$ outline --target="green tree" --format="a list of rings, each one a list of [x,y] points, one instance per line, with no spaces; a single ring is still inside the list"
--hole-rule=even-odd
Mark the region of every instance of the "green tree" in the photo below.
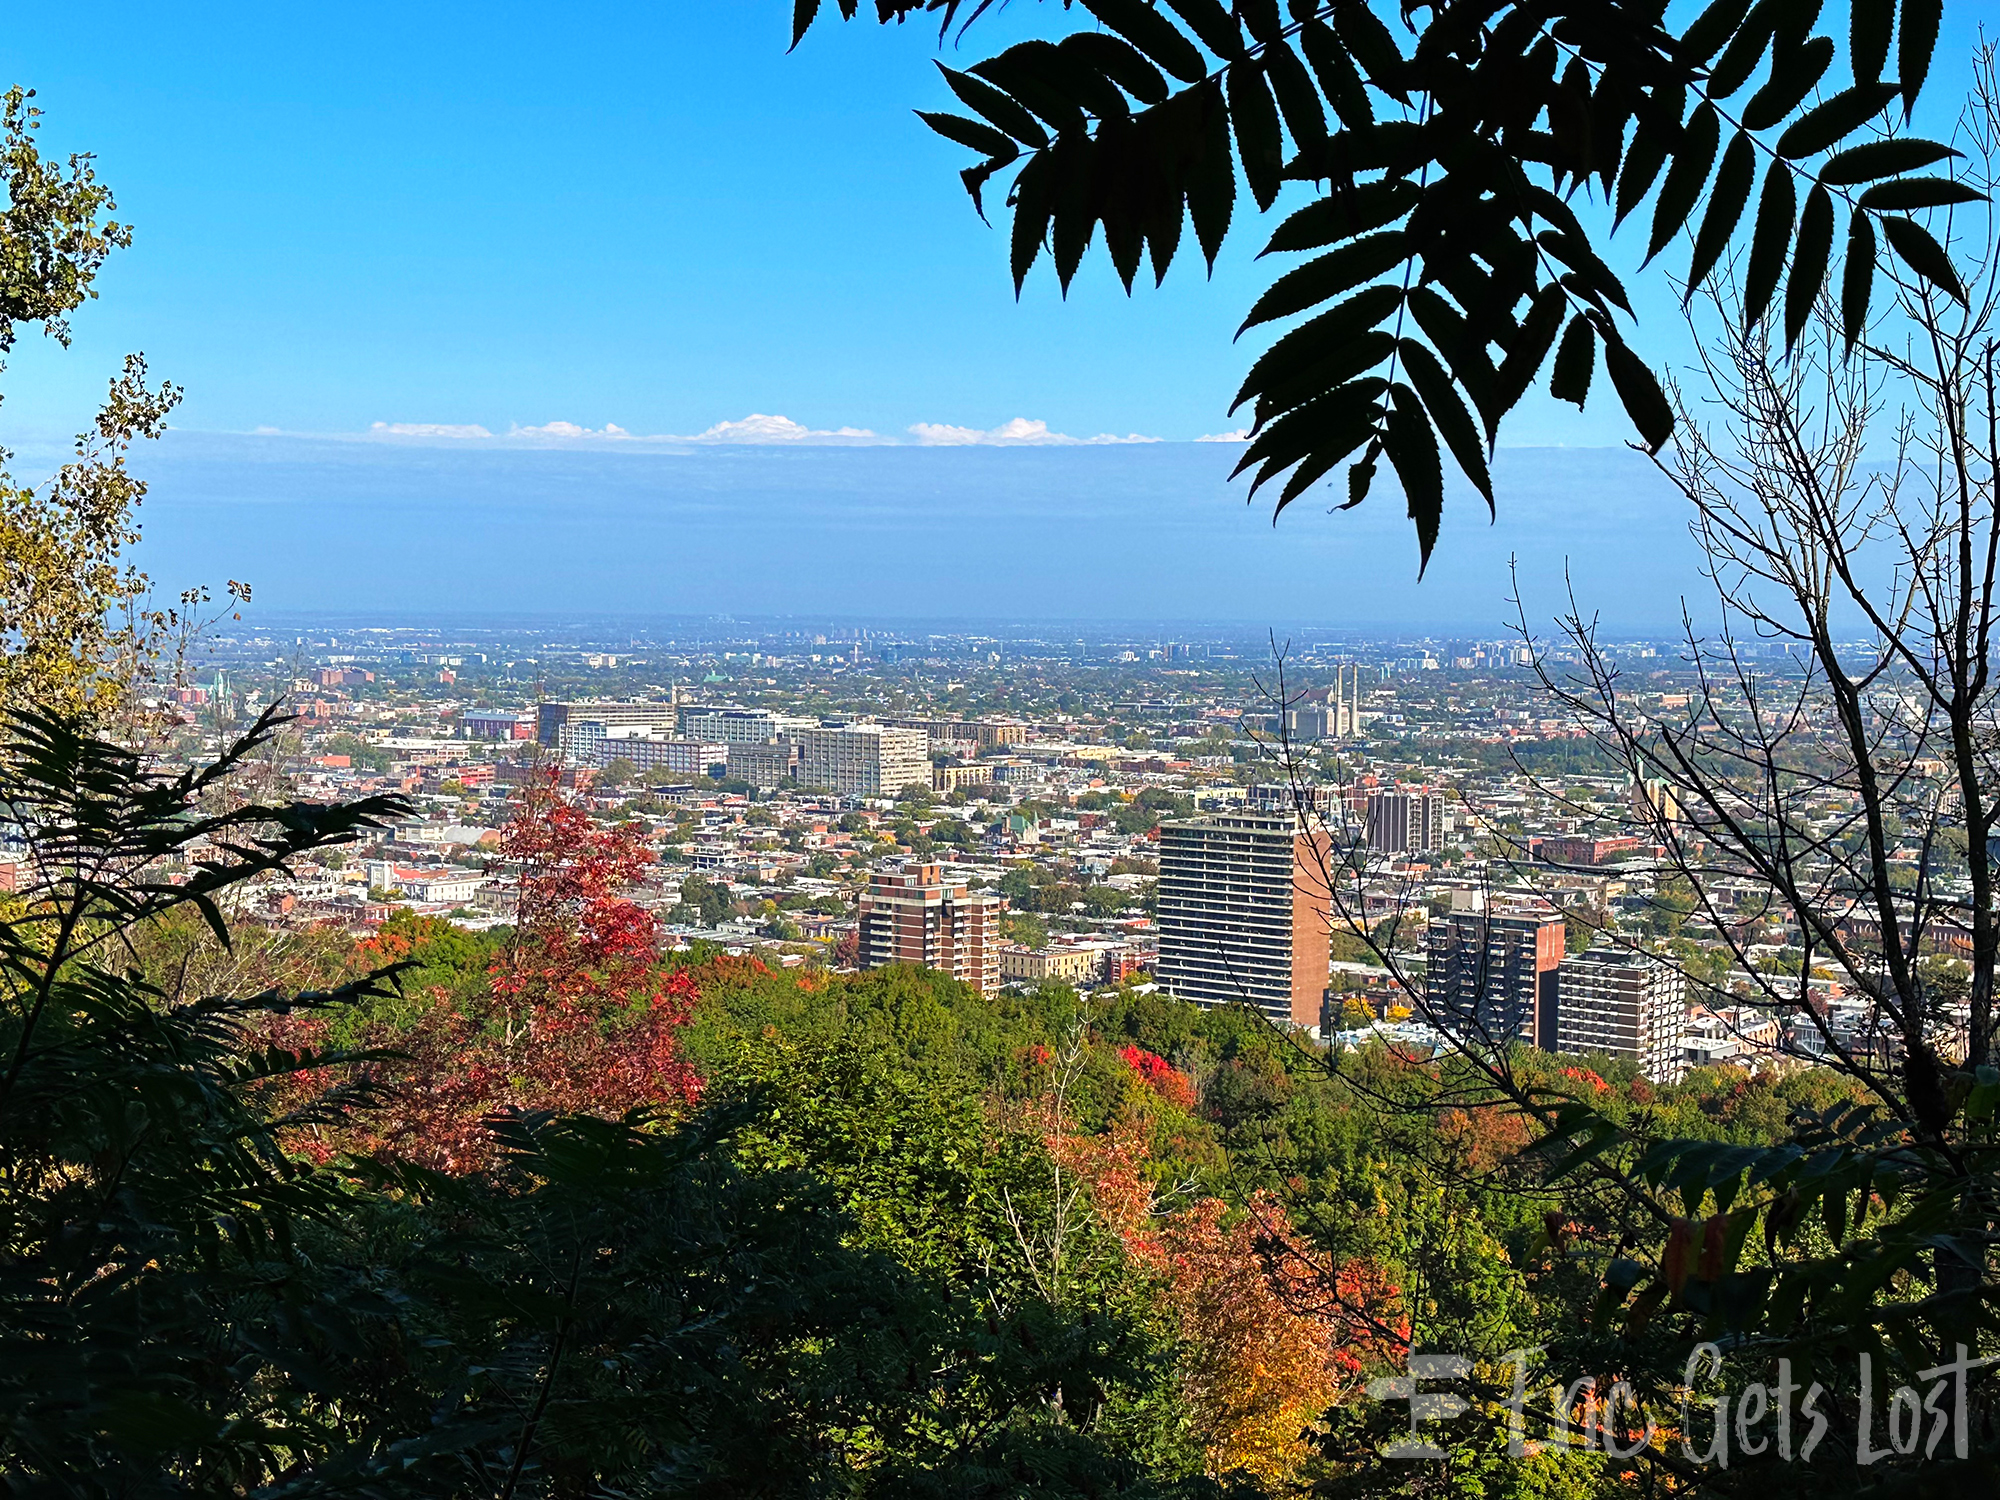
[[[199,625],[200,590],[184,595],[179,608],[153,609],[144,576],[119,565],[138,535],[133,515],[146,486],[125,467],[135,441],[159,436],[181,393],[171,385],[149,386],[143,356],[129,355],[91,429],[78,437],[73,458],[48,482],[24,485],[0,471],[0,697],[75,710],[106,692],[135,695],[157,678],[166,652],[170,671],[186,666],[177,651]],[[131,244],[131,228],[113,219],[113,195],[95,178],[90,156],[73,154],[64,166],[43,158],[35,143],[41,112],[18,86],[0,96],[0,173],[4,173],[8,205],[0,218],[0,355],[12,349],[21,329],[35,326],[66,347],[71,338],[68,316],[96,295],[94,281],[109,253]]]
[[[682,883],[679,900],[671,916],[677,922],[713,927],[731,919],[735,913],[735,901],[727,889],[703,876],[691,873]]]

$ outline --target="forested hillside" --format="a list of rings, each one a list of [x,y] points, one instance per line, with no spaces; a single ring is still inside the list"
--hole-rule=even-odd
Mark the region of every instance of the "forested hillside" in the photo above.
[[[834,1484],[874,1493],[1326,1493],[1599,1494],[1630,1483],[1595,1452],[1505,1461],[1499,1425],[1468,1420],[1445,1460],[1386,1460],[1376,1451],[1404,1416],[1364,1390],[1419,1351],[1452,1351],[1503,1371],[1510,1351],[1584,1339],[1607,1245],[1583,1246],[1530,1158],[1526,1125],[1493,1107],[1449,1108],[1450,1067],[1377,1048],[1335,1059],[1241,1010],[1204,1011],[1138,985],[1085,998],[1064,987],[986,996],[933,972],[899,967],[845,975],[698,952],[677,955],[646,993],[673,997],[675,1067],[636,1129],[511,1124],[495,1153],[463,1162],[464,1122],[438,1096],[486,1080],[528,1110],[563,1105],[610,1117],[635,1100],[613,1087],[636,1048],[658,1047],[651,1000],[619,1000],[563,1045],[564,1063],[494,1068],[493,980],[519,939],[400,914],[362,944],[326,936],[277,940],[339,977],[402,961],[401,990],[331,1021],[329,1040],[416,1057],[378,1065],[390,1094],[378,1110],[295,1133],[293,1150],[328,1162],[363,1149],[403,1162],[365,1214],[386,1275],[415,1290],[426,1342],[455,1356],[408,1373],[407,1412],[462,1388],[469,1413],[520,1399],[552,1336],[527,1309],[547,1292],[547,1212],[584,1196],[595,1255],[643,1258],[571,1308],[615,1354],[570,1366],[545,1423],[541,1463],[609,1477],[589,1405],[631,1404],[635,1467],[685,1467],[693,1489]],[[1750,1143],[1783,1139],[1791,1112],[1843,1097],[1832,1075],[1710,1072],[1658,1089],[1628,1071],[1528,1058],[1540,1082],[1663,1135]],[[473,1205],[505,1230],[481,1247],[482,1286],[438,1280],[435,1260]],[[673,1182],[656,1197],[602,1189],[620,1152]],[[658,1379],[705,1391],[700,1417],[657,1426]],[[676,1296],[654,1278],[683,1277],[721,1257]],[[551,1160],[575,1160],[581,1179],[545,1178]]]

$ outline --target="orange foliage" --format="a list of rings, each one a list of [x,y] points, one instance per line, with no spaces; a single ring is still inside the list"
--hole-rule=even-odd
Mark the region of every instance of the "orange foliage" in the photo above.
[[[1195,1098],[1192,1083],[1185,1075],[1157,1055],[1133,1045],[1120,1049],[1119,1056],[1134,1073],[1165,1102],[1185,1111],[1194,1108]]]
[[[1610,1087],[1602,1077],[1592,1069],[1569,1066],[1560,1070],[1564,1078],[1587,1085],[1596,1092],[1607,1092]]]
[[[1467,1165],[1479,1172],[1491,1171],[1515,1156],[1528,1145],[1530,1136],[1526,1120],[1518,1114],[1492,1105],[1467,1110],[1451,1109],[1443,1112],[1439,1118],[1440,1132],[1444,1139],[1455,1144],[1464,1152]]]
[[[1245,1214],[1233,1215],[1221,1199],[1205,1198],[1173,1214],[1156,1213],[1145,1123],[1121,1114],[1101,1136],[1071,1130],[1052,1103],[1045,1103],[1041,1118],[1053,1160],[1088,1184],[1094,1209],[1134,1259],[1156,1274],[1186,1350],[1182,1390],[1214,1475],[1245,1471],[1268,1483],[1283,1483],[1296,1474],[1312,1451],[1302,1437],[1351,1387],[1363,1367],[1391,1360],[1399,1353],[1397,1291],[1371,1264],[1357,1260],[1329,1271],[1297,1236],[1278,1201],[1260,1194]],[[1186,1087],[1185,1077],[1150,1053],[1127,1047],[1120,1055],[1150,1085],[1168,1073]]]

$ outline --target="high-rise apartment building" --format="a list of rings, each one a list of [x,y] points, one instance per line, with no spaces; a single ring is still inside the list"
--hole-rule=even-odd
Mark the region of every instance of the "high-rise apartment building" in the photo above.
[[[1686,978],[1677,968],[1648,955],[1612,948],[1594,948],[1561,962],[1557,1050],[1568,1054],[1601,1053],[1634,1061],[1643,1075],[1655,1083],[1677,1083],[1686,1072],[1682,1036],[1687,1023]]]
[[[1444,797],[1440,794],[1421,790],[1391,789],[1369,793],[1367,800],[1367,829],[1370,848],[1383,853],[1411,853],[1436,852],[1444,847]]]
[[[1292,814],[1244,812],[1164,824],[1160,832],[1158,903],[1160,950],[1156,977],[1175,996],[1204,1005],[1249,1004],[1276,1021],[1318,1027],[1328,978],[1329,890],[1311,838]]]
[[[970,892],[965,885],[947,881],[939,864],[924,864],[872,875],[868,887],[859,900],[859,967],[866,969],[901,962],[934,969],[988,993],[998,989],[998,898]]]
[[[803,787],[822,787],[845,796],[894,796],[905,787],[914,784],[928,789],[932,781],[927,736],[921,731],[868,723],[828,724],[800,732],[798,780]]]
[[[1487,910],[1476,892],[1454,892],[1454,909],[1428,923],[1426,1005],[1433,1022],[1500,1041],[1513,1040],[1554,1051],[1558,1041],[1558,968],[1565,954],[1566,928],[1561,918],[1545,911]]]

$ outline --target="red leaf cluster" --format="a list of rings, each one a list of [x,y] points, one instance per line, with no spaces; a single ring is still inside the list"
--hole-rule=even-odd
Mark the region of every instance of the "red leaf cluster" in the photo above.
[[[1185,1111],[1194,1109],[1195,1096],[1191,1081],[1181,1072],[1156,1054],[1132,1044],[1120,1049],[1119,1056],[1134,1073],[1165,1102]]]
[[[548,771],[529,784],[501,848],[518,869],[518,914],[514,938],[490,968],[487,994],[461,1008],[443,997],[412,1029],[388,1041],[409,1058],[392,1076],[393,1102],[368,1143],[444,1171],[473,1171],[490,1161],[491,1145],[482,1121],[498,1112],[533,1109],[614,1117],[639,1107],[673,1111],[699,1097],[701,1079],[680,1052],[678,1037],[701,993],[693,975],[668,969],[658,954],[656,917],[625,894],[652,862],[637,826],[601,826],[565,797],[556,772]]]

